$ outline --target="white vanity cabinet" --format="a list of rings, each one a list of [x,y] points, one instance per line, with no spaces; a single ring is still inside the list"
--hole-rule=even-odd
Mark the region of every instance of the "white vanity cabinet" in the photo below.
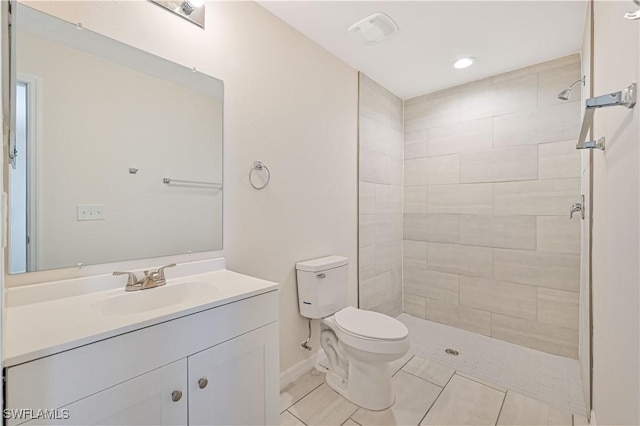
[[[85,425],[186,425],[188,417],[188,399],[186,394],[179,389],[187,389],[187,378],[186,374],[187,360],[181,360],[149,372],[80,400],[65,407],[70,417],[66,419],[52,420],[36,420],[28,421],[25,425],[62,424]],[[173,392],[182,392],[179,399],[173,396]],[[63,418],[63,410],[59,410],[58,416]]]
[[[270,406],[278,405],[278,394],[268,391],[278,381],[278,368],[266,370],[266,366],[272,366],[277,357],[277,348],[278,334],[277,325],[271,324],[194,355],[188,358],[189,406],[189,425],[260,425],[265,423]]]
[[[275,290],[181,317],[14,366],[6,368],[6,409],[68,409],[69,419],[42,420],[8,419],[6,425],[66,424],[155,425],[188,425],[275,424],[279,423],[278,402],[279,387],[278,344],[278,298]]]

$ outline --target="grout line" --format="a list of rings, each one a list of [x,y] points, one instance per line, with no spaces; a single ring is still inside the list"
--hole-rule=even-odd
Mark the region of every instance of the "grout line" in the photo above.
[[[473,375],[466,373],[463,371],[457,370],[456,370],[454,374],[454,375],[458,375],[460,377],[474,382],[489,388],[506,394],[508,390],[502,390],[492,386],[486,383],[483,383],[479,381],[481,379],[476,379],[472,377],[467,377]],[[458,374],[458,371],[459,371],[463,374]]]
[[[442,385],[438,384],[424,378],[405,370],[398,370],[403,372],[421,380],[438,387],[442,389],[444,388]],[[455,371],[453,375],[452,373],[452,377],[455,373]],[[450,377],[448,380],[449,380],[452,378]]]
[[[325,383],[324,379],[323,381],[308,392],[296,400],[284,410],[281,413],[288,410],[307,396],[314,391],[324,384],[326,384]]]
[[[449,379],[446,384],[442,388],[438,395],[426,412],[422,417],[418,423],[419,426],[424,420],[432,408],[436,403],[446,388],[449,384],[451,380],[455,375],[455,372]]]
[[[497,426],[499,420],[504,406],[504,404],[506,400],[507,393],[505,391],[505,395],[502,402],[500,409],[498,413],[498,415],[496,419],[495,425]]]
[[[307,424],[299,418],[292,413],[287,409],[282,413],[286,412],[288,413],[296,419],[306,426]]]
[[[354,411],[350,413],[343,423],[343,424],[351,418],[356,412],[360,410],[361,407],[352,402],[353,401],[348,400],[341,395],[339,397],[350,403],[352,403],[356,407]],[[358,424],[360,423],[353,421]],[[395,400],[394,403],[395,405]]]
[[[417,355],[413,354],[406,362],[402,364],[402,366],[391,376],[393,377],[400,371],[404,371],[408,373],[407,371],[403,370],[403,368]]]
[[[354,423],[361,426],[361,424],[357,422],[351,417],[350,417],[346,419],[345,422],[342,423],[342,425],[346,424],[346,422],[350,420]],[[350,415],[353,416],[353,415],[354,414]]]

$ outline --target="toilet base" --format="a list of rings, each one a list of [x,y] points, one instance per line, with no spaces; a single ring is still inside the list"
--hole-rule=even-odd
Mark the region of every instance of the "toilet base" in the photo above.
[[[384,410],[392,406],[395,401],[395,394],[390,375],[388,362],[374,364],[361,362],[352,359],[349,363],[349,371],[347,380],[330,371],[326,375],[325,381],[330,387],[341,395],[346,399],[363,408],[375,411]]]

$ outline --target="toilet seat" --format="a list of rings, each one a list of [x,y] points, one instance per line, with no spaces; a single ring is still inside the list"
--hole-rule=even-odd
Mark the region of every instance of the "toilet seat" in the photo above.
[[[358,309],[350,306],[335,313],[334,317],[337,325],[342,331],[347,333],[354,337],[370,340],[383,341],[400,341],[406,339],[408,335],[408,330],[406,326],[399,321],[386,315],[376,312]]]

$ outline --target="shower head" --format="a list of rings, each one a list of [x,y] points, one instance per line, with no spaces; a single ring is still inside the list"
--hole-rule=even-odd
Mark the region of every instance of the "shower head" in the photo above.
[[[574,82],[567,88],[563,90],[557,95],[558,99],[567,101],[570,98],[572,90],[575,85],[579,83],[584,83],[585,79],[585,77]]]
[[[568,89],[565,89],[558,94],[557,97],[562,100],[568,100],[570,97],[572,90],[571,88],[566,88]]]

